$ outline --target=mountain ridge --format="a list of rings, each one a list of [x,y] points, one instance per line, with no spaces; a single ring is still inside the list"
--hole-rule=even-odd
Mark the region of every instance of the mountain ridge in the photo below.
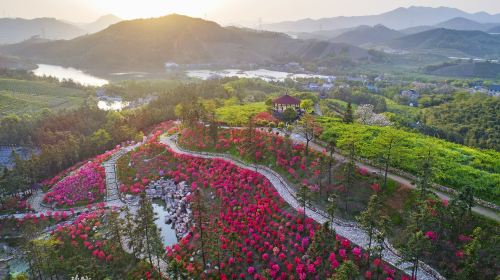
[[[344,16],[315,19],[304,19],[293,21],[285,21],[276,23],[266,24],[262,27],[267,30],[279,32],[311,32],[321,30],[336,29],[353,27],[361,25],[374,25],[381,24],[393,29],[403,29],[423,25],[434,25],[457,17],[461,17],[480,22],[496,22],[500,23],[500,14],[496,14],[492,15],[484,12],[476,13],[468,13],[455,8],[441,7],[435,8],[411,6],[407,8],[399,8],[383,13],[375,15],[359,16],[346,17]]]
[[[287,63],[291,61],[309,61],[341,55],[354,59],[359,59],[369,57],[367,51],[347,44],[306,40],[296,40],[285,34],[265,31],[260,31],[230,27],[223,27],[214,22],[174,14],[158,18],[130,20],[117,23],[100,32],[65,41],[64,40],[35,44],[24,43],[5,46],[0,50],[8,54],[32,59],[39,62],[76,67],[84,69],[104,69],[112,71],[131,70],[160,70],[164,68],[164,63],[170,61],[182,64],[214,64],[231,65],[281,63]]]

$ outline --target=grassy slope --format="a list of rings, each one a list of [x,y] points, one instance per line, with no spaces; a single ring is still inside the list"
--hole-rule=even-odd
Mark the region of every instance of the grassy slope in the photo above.
[[[64,88],[54,84],[38,81],[29,81],[10,79],[0,78],[0,116],[4,116],[10,114],[34,113],[44,108],[48,108],[54,110],[72,108],[76,107],[83,102],[88,95],[86,92],[78,89]]]

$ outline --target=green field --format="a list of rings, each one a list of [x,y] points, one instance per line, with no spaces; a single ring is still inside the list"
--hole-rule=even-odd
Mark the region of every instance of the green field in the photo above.
[[[392,132],[401,136],[404,140],[400,143],[401,151],[397,155],[398,161],[392,166],[413,174],[419,174],[421,158],[430,148],[433,154],[433,182],[456,189],[468,186],[473,187],[476,196],[488,201],[500,204],[500,153],[493,150],[482,150],[449,142],[435,138],[390,127],[381,127],[356,124],[345,124],[333,118],[321,118],[324,129],[322,140],[328,140],[334,132],[339,136],[339,144],[349,137],[355,137],[357,143],[359,156],[373,160],[378,160],[377,155],[383,154],[383,149],[379,144],[384,134]]]
[[[30,114],[35,113],[44,108],[55,110],[73,108],[78,107],[87,98],[89,94],[82,90],[62,87],[56,84],[40,81],[31,81],[0,78],[0,117],[12,114],[18,115],[27,113]]]

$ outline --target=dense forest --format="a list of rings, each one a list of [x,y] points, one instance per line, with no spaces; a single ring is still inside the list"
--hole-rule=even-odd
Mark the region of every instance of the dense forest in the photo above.
[[[433,132],[445,139],[470,146],[500,150],[500,125],[498,113],[500,110],[500,99],[497,97],[491,97],[481,94],[475,95],[465,94],[455,95],[453,101],[425,109],[423,115],[424,126],[421,130],[428,130],[426,134],[432,134]]]

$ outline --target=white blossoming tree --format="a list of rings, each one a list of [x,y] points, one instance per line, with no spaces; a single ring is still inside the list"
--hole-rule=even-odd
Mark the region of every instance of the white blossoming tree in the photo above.
[[[359,123],[367,125],[382,126],[389,126],[393,124],[388,120],[386,116],[382,114],[378,114],[374,113],[373,108],[374,110],[374,106],[370,104],[363,104],[365,105],[360,105],[356,110],[355,115]]]

